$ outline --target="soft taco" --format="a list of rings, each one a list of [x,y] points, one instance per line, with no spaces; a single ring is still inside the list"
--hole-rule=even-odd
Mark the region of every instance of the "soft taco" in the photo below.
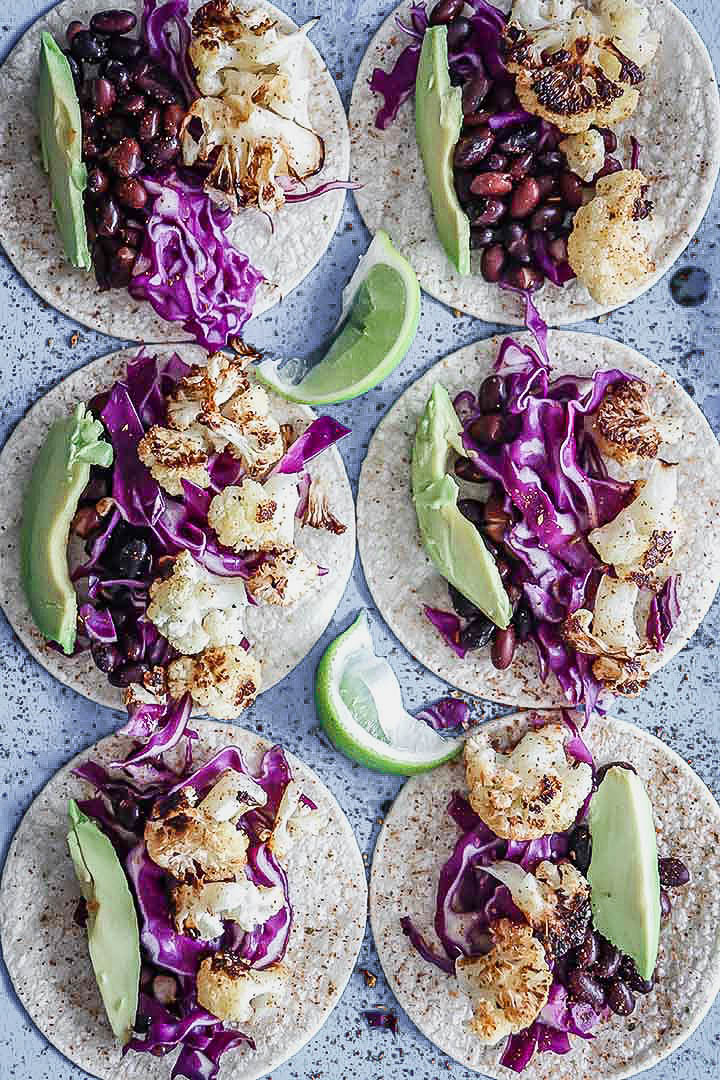
[[[720,988],[720,942],[717,936],[720,808],[699,777],[668,746],[633,725],[607,717],[597,718],[582,739],[565,713],[523,713],[486,723],[466,742],[465,759],[408,781],[386,817],[373,858],[370,907],[374,938],[388,983],[413,1022],[440,1049],[467,1067],[497,1079],[518,1071],[535,1080],[596,1075],[615,1080],[646,1070],[675,1050],[700,1024]]]
[[[291,754],[237,728],[200,721],[189,756],[184,749],[136,770],[122,768],[129,740],[112,735],[69,763],[48,783],[27,812],[10,847],[2,881],[2,948],[5,962],[22,1004],[45,1037],[80,1068],[99,1078],[240,1078],[250,1080],[267,1075],[306,1043],[322,1026],[341,996],[354,965],[365,929],[367,891],[363,863],[349,823],[334,798],[316,774]]]
[[[505,285],[538,288],[537,307],[549,325],[566,325],[608,312],[643,293],[667,271],[696,233],[710,199],[720,165],[720,101],[708,51],[686,17],[668,0],[522,0],[494,5],[486,0],[442,0],[438,3],[404,4],[381,25],[361,64],[353,91],[350,118],[357,206],[371,231],[383,227],[410,260],[424,290],[454,308],[498,324],[522,323],[522,306]]]
[[[67,0],[49,11],[24,34],[0,70],[0,86],[5,104],[0,134],[4,162],[0,184],[0,241],[16,269],[47,302],[92,329],[139,341],[195,340],[210,349],[223,347],[251,316],[274,306],[303,280],[325,252],[340,218],[347,185],[349,141],[344,109],[331,74],[308,36],[316,19],[300,28],[273,4],[141,0],[109,12],[102,0]]]
[[[439,362],[405,392],[377,428],[363,466],[358,495],[359,548],[367,581],[379,610],[399,639],[421,662],[456,687],[490,700],[530,707],[584,704],[588,713],[609,694],[635,695],[643,690],[653,672],[681,651],[707,612],[720,582],[720,562],[715,537],[720,481],[720,448],[701,411],[672,377],[628,347],[598,336],[545,330],[529,313],[537,335],[493,338],[465,348]]]
[[[271,395],[254,381],[246,352],[205,355],[196,346],[183,346],[178,354],[167,348],[136,354],[130,350],[103,357],[65,379],[28,412],[2,450],[2,604],[11,625],[33,656],[60,680],[98,703],[114,707],[145,701],[175,703],[189,690],[195,709],[221,719],[233,719],[262,691],[282,679],[310,650],[331,619],[351,572],[355,548],[354,503],[342,461],[333,444],[349,431],[335,421]],[[156,709],[155,729],[174,716],[177,738],[185,711]]]

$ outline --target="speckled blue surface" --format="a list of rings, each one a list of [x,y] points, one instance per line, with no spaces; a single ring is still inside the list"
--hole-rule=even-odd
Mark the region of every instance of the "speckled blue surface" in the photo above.
[[[0,858],[31,799],[68,758],[118,726],[120,715],[93,705],[58,684],[27,655],[0,616]],[[643,297],[602,323],[577,327],[624,340],[673,373],[703,409],[717,433],[720,428],[720,360],[718,356],[718,250],[719,202],[716,194],[703,226],[677,267],[701,267],[710,272],[712,293],[702,306],[687,309],[672,301],[668,275]],[[359,972],[353,976],[343,1000],[321,1033],[293,1060],[273,1073],[273,1080],[381,1080],[434,1080],[446,1076],[464,1080],[476,1075],[450,1061],[425,1040],[401,1012],[398,1038],[366,1029],[361,1010],[379,1004],[393,1006],[368,934],[359,965],[379,974],[377,986],[368,991]],[[247,720],[274,740],[281,741],[315,767],[345,808],[368,862],[383,813],[401,781],[360,770],[337,755],[319,733],[312,699],[313,672],[324,647],[370,599],[358,562],[351,584],[324,639],[284,683],[263,696]],[[2,328],[0,436],[1,443],[30,405],[65,374],[118,346],[116,342],[76,326],[39,301],[0,256],[0,324]],[[720,746],[717,735],[717,683],[720,672],[720,607],[717,603],[687,649],[660,674],[642,699],[619,707],[616,712],[654,732],[687,758],[712,790],[720,797]],[[303,355],[319,344],[338,316],[340,291],[369,239],[349,196],[339,232],[319,268],[288,300],[248,327],[247,339],[276,353]],[[354,485],[373,428],[400,392],[441,356],[497,329],[462,317],[423,296],[422,320],[417,340],[404,364],[378,390],[332,411],[354,429],[342,450]],[[281,5],[300,22],[318,13],[323,18],[313,36],[336,78],[347,104],[354,73],[368,41],[393,4],[376,0],[285,3]],[[3,968],[0,975],[0,1080],[67,1080],[85,1075],[49,1047],[21,1009]],[[720,1001],[683,1049],[645,1076],[654,1080],[704,1080],[720,1076]],[[396,669],[410,709],[443,694],[444,686],[412,660],[376,620],[375,638]],[[3,57],[29,22],[49,7],[38,0],[2,0],[0,7],[0,47]],[[720,64],[720,31],[713,2],[678,1],[706,40],[717,68]]]

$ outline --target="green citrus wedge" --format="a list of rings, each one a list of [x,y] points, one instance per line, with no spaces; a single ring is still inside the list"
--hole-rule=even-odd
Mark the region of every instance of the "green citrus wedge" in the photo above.
[[[366,767],[382,772],[403,775],[411,775],[432,769],[454,758],[461,750],[463,740],[442,738],[426,724],[405,711],[397,678],[386,660],[375,655],[366,611],[362,611],[353,624],[328,647],[318,666],[315,683],[316,707],[321,724],[336,748],[348,757]]]
[[[416,335],[420,312],[420,288],[414,271],[407,261],[394,247],[387,233],[379,229],[343,293],[343,310],[331,344],[322,359],[297,383],[286,378],[275,360],[265,360],[254,371],[261,382],[290,401],[314,405],[332,404],[358,397],[378,384],[403,360]]]

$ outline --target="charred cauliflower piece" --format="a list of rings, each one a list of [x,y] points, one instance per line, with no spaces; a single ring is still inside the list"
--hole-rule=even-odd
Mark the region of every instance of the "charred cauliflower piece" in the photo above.
[[[176,699],[189,691],[196,706],[215,719],[232,719],[253,703],[261,685],[261,668],[259,662],[249,653],[237,646],[207,648],[196,656],[184,656],[172,661],[168,667],[168,683],[171,696]]]
[[[516,924],[507,919],[501,919],[491,925],[493,948],[488,954],[474,958],[461,957],[457,960],[456,969],[459,985],[469,997],[474,1015],[467,1025],[469,1030],[485,1045],[494,1045],[509,1035],[522,1031],[533,1023],[548,1001],[553,976],[547,962],[544,947],[534,938],[531,926]]]
[[[482,732],[466,741],[464,754],[470,803],[477,814],[500,838],[521,841],[531,840],[569,829],[592,786],[592,771],[589,765],[567,758],[565,744],[569,737],[569,730],[560,724],[549,724],[537,730],[528,731],[509,755],[496,752]]]
[[[624,659],[615,657],[601,656],[594,660],[592,666],[592,673],[605,689],[616,695],[625,696],[630,698],[637,697],[647,686],[650,676],[643,663],[639,660]]]
[[[636,483],[636,498],[612,520],[589,533],[588,539],[605,564],[614,566],[618,577],[633,580],[640,586],[652,584],[662,569],[666,569],[673,554],[673,542],[677,528],[676,507],[678,488],[678,466],[657,460],[652,465],[644,481]]]
[[[568,239],[568,259],[579,280],[585,285],[592,298],[600,304],[618,305],[626,301],[656,269],[650,254],[651,233],[649,221],[653,205],[645,199],[648,183],[640,170],[623,170],[599,179],[596,186],[596,193],[590,202],[575,213],[572,231]]]
[[[188,551],[182,551],[175,560],[171,575],[166,579],[153,582],[150,587],[151,601],[147,610],[148,617],[173,646],[184,655],[195,654],[209,646],[240,645],[244,639],[244,613],[248,601],[243,579],[222,577],[209,572],[193,559]]]
[[[137,451],[140,461],[148,467],[154,479],[171,495],[179,496],[183,494],[182,479],[206,490],[210,484],[208,469],[208,456],[202,433],[191,429],[180,432],[156,425],[149,430],[138,444]]]
[[[318,566],[306,557],[303,552],[294,547],[280,552],[271,552],[258,568],[247,580],[245,584],[252,595],[259,602],[273,605],[288,606],[297,602],[318,580]]]
[[[213,940],[223,933],[223,920],[230,920],[247,932],[264,923],[280,910],[285,903],[281,886],[258,887],[245,877],[241,877],[236,881],[204,883],[200,882],[182,883],[173,886],[171,903],[176,928],[179,933],[192,933],[204,940]]]
[[[195,880],[199,875],[211,880],[229,879],[245,871],[248,836],[230,822],[218,820],[198,806],[196,792],[191,788],[183,788],[173,809],[151,818],[146,823],[144,836],[149,857],[179,881]]]
[[[652,459],[656,457],[661,446],[665,443],[673,444],[679,441],[682,431],[680,424],[672,418],[655,414],[650,402],[650,388],[639,379],[609,387],[594,418],[593,435],[601,453],[616,460],[623,465],[631,464],[639,459]]]
[[[207,365],[194,365],[188,374],[177,384],[168,400],[167,410],[168,426],[182,431],[198,423],[203,423],[205,416],[221,412],[234,395],[245,392],[250,384],[246,368],[248,358],[220,352],[208,356]]]
[[[554,864],[548,861],[541,862],[532,873],[527,872],[517,863],[502,861],[485,868],[486,872],[500,881],[510,890],[513,901],[526,917],[536,935],[543,943],[549,956],[561,956],[581,944],[585,937],[591,914],[589,885],[581,873],[569,862]]]
[[[267,794],[255,780],[245,774],[229,769],[222,773],[200,804],[202,811],[220,821],[230,821],[235,822],[250,809],[267,804]]]
[[[605,160],[605,143],[602,135],[596,130],[589,130],[568,137],[559,144],[559,150],[565,154],[569,169],[586,182],[590,182],[603,167]]]
[[[249,478],[244,478],[239,485],[230,485],[212,499],[208,515],[208,522],[216,532],[222,544],[238,551],[258,551],[281,550],[293,546],[295,523],[295,515],[299,500],[296,479],[278,474],[263,485]]]
[[[515,0],[504,35],[503,46],[507,67],[516,77],[516,94],[526,110],[555,124],[562,131],[569,134],[587,131],[591,125],[612,126],[635,112],[639,99],[638,87],[644,78],[642,69],[653,59],[659,38],[648,28],[648,11],[632,0],[594,0],[589,5],[572,0]]]
[[[286,991],[288,978],[287,971],[279,964],[260,970],[249,969],[238,957],[231,953],[218,952],[204,959],[198,972],[196,981],[198,1004],[220,1020],[231,1023],[243,1023],[252,1019],[258,1010],[265,1009],[282,999]]]

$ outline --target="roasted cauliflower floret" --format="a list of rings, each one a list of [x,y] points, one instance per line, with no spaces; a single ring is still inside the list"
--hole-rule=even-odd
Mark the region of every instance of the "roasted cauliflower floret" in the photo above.
[[[150,587],[151,600],[146,613],[157,628],[180,653],[187,655],[196,654],[209,646],[240,645],[244,639],[244,612],[248,602],[244,580],[237,578],[223,577],[210,573],[194,560],[188,551],[182,551],[175,560],[171,575],[166,579],[153,582]]]
[[[295,527],[295,516],[299,500],[296,480],[292,477],[279,475],[270,478],[264,485],[245,477],[238,486],[230,485],[212,499],[208,515],[208,522],[216,532],[222,544],[238,551],[267,551],[292,547]]]
[[[261,668],[259,662],[240,646],[210,647],[195,656],[183,656],[171,662],[168,668],[168,683],[171,696],[177,699],[189,691],[196,706],[215,719],[232,719],[253,703],[261,685]]]
[[[285,903],[281,886],[258,887],[245,877],[241,877],[236,881],[178,884],[172,890],[172,907],[176,929],[181,933],[191,932],[204,940],[213,940],[223,933],[223,920],[230,920],[247,932],[264,923],[280,910]]]
[[[590,182],[603,167],[605,160],[605,142],[599,131],[592,129],[568,137],[559,144],[559,150],[565,154],[569,169],[586,182]]]
[[[500,838],[524,841],[569,829],[592,786],[592,771],[589,765],[567,757],[565,747],[570,731],[561,724],[548,724],[541,728],[527,732],[509,755],[494,751],[487,736],[481,732],[466,741],[464,754],[470,803],[477,814]]]
[[[291,780],[286,787],[279,806],[272,834],[270,838],[270,845],[275,854],[281,858],[286,856],[291,846],[296,831],[303,832],[318,833],[326,822],[326,816],[303,802],[301,789],[297,781]]]
[[[347,526],[340,521],[332,511],[328,494],[322,488],[316,479],[313,479],[308,494],[307,503],[303,517],[303,524],[315,529],[324,530],[336,535],[343,535],[347,530]]]
[[[210,484],[208,469],[208,457],[202,433],[192,428],[181,432],[155,425],[145,435],[138,444],[137,451],[140,461],[148,467],[153,477],[169,494],[178,496],[183,494],[182,479],[190,482],[205,490]]]
[[[263,476],[269,468],[280,460],[285,451],[280,425],[271,414],[268,395],[261,386],[251,383],[246,389],[232,397],[223,410],[221,418],[209,424],[216,449],[226,449],[240,459],[251,477]]]
[[[632,660],[615,657],[601,656],[593,661],[592,668],[593,675],[604,688],[616,695],[624,696],[632,698],[638,696],[648,684],[650,676],[642,661],[636,659]]]
[[[568,240],[568,259],[579,280],[585,285],[593,299],[602,304],[617,305],[627,300],[655,270],[655,264],[650,255],[652,204],[645,199],[648,183],[640,170],[623,170],[599,179],[596,186],[596,193],[590,202],[575,213],[572,230]]]
[[[502,861],[485,868],[486,872],[500,881],[510,890],[514,903],[525,916],[550,956],[561,956],[581,944],[585,937],[591,916],[589,885],[581,873],[569,862],[554,864],[548,861],[541,862],[532,873],[527,872],[517,863]]]
[[[242,393],[249,387],[250,383],[246,368],[248,357],[218,352],[209,356],[206,365],[194,365],[190,371],[176,386],[168,399],[167,410],[168,426],[182,431],[198,423],[203,423],[205,416],[221,412],[235,394]]]
[[[588,539],[605,564],[614,566],[619,577],[635,580],[640,585],[647,584],[643,576],[656,576],[660,567],[666,568],[673,553],[673,540],[677,526],[675,508],[678,490],[678,466],[655,460],[652,465],[645,480],[636,484],[636,498],[612,520],[589,533]]]
[[[638,85],[644,80],[643,69],[656,53],[659,37],[648,28],[648,11],[632,0],[596,0],[588,5],[568,0],[515,0],[504,35],[503,45],[507,67],[516,77],[516,92],[521,103],[526,110],[551,122],[568,134],[587,131],[591,125],[611,126],[635,112],[639,99]]]
[[[547,1002],[553,977],[542,944],[533,937],[531,926],[516,924],[507,919],[501,919],[491,925],[493,949],[485,955],[477,957],[460,957],[456,963],[456,971],[460,987],[469,997],[474,1015],[467,1025],[468,1029],[485,1045],[494,1045],[509,1035],[522,1031],[533,1023]]]
[[[200,804],[202,810],[219,821],[236,821],[249,810],[267,804],[267,794],[259,784],[251,777],[229,768],[221,775]]]
[[[582,608],[568,616],[563,625],[563,635],[568,643],[578,651],[590,655],[604,655],[622,658],[633,658],[642,650],[643,644],[638,633],[635,621],[635,609],[640,590],[635,582],[616,579],[604,574],[597,589],[593,612]]]
[[[318,580],[318,566],[306,557],[303,552],[295,548],[289,548],[283,551],[271,552],[246,582],[247,588],[257,601],[273,605],[288,606],[297,602]]]
[[[288,977],[287,971],[279,964],[260,970],[250,969],[233,953],[218,952],[203,959],[196,980],[198,1005],[223,1021],[239,1024],[253,1019],[257,1012],[268,1008],[282,999],[287,989]]]
[[[230,879],[244,872],[249,837],[232,823],[218,820],[198,806],[196,792],[191,788],[183,788],[173,809],[152,817],[146,823],[144,836],[149,857],[179,881],[194,880],[200,875],[210,880]]]
[[[594,417],[593,434],[600,452],[625,465],[640,459],[652,459],[656,457],[661,446],[665,443],[673,444],[679,441],[682,431],[680,423],[671,417],[655,414],[650,401],[650,388],[639,379],[609,387]]]

